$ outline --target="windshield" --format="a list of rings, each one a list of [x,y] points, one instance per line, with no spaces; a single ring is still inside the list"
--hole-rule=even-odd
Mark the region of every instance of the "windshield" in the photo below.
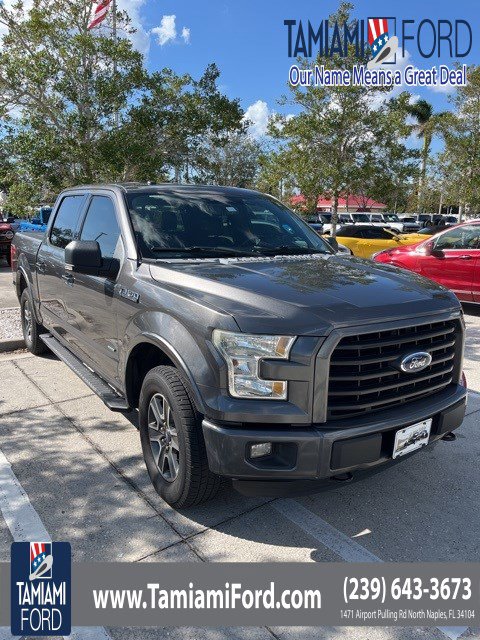
[[[387,213],[383,214],[385,220],[391,222],[398,222],[400,221],[397,215],[395,214],[394,214]]]
[[[355,222],[364,222],[369,223],[370,221],[369,217],[367,214],[363,213],[356,213],[352,214],[352,217]]]
[[[128,193],[126,198],[139,249],[143,257],[158,259],[164,257],[183,257],[197,254],[203,257],[289,254],[316,253],[332,253],[331,249],[309,226],[298,218],[288,209],[274,199],[260,194],[250,193],[240,195],[202,189],[197,191],[172,188],[150,192]]]

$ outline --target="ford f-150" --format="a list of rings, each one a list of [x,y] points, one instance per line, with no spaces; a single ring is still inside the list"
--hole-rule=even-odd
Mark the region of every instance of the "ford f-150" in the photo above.
[[[140,434],[147,469],[155,489],[168,503],[181,508],[213,497],[225,476],[244,492],[283,493],[301,485],[305,491],[319,480],[350,477],[352,471],[372,468],[417,450],[452,433],[463,421],[467,394],[462,376],[464,325],[460,304],[451,292],[429,280],[394,267],[336,254],[307,224],[274,198],[249,190],[206,186],[113,184],[66,189],[58,198],[44,235],[16,233],[12,250],[14,283],[20,303],[26,346],[36,355],[48,348],[67,364],[115,411],[138,410]]]

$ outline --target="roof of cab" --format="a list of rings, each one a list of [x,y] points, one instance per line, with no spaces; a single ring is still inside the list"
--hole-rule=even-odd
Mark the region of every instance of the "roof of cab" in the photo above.
[[[135,182],[123,182],[113,183],[81,185],[67,189],[64,191],[75,190],[83,190],[109,188],[116,188],[120,189],[125,193],[150,193],[160,191],[170,191],[178,193],[197,193],[201,192],[210,193],[220,193],[234,195],[258,194],[258,191],[235,187],[210,185],[185,184],[169,183],[152,184]]]

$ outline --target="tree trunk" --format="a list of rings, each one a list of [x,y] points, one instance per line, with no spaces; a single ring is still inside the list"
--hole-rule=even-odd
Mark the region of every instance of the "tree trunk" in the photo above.
[[[424,135],[424,140],[422,152],[421,171],[420,175],[418,195],[417,208],[417,213],[421,213],[423,205],[423,198],[425,186],[426,170],[428,156],[430,144],[429,136]]]
[[[338,222],[338,202],[339,196],[338,192],[335,192],[333,197],[332,204],[331,232],[330,233],[331,237],[336,237],[337,228]]]

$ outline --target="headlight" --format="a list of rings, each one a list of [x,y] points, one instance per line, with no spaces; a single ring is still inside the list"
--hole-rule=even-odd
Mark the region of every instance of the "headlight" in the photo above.
[[[229,392],[232,396],[242,398],[273,399],[286,400],[288,385],[287,381],[278,381],[264,380],[259,377],[259,363],[262,358],[275,359],[288,359],[291,348],[296,337],[281,336],[251,335],[213,330],[213,342],[227,363],[228,369]]]

